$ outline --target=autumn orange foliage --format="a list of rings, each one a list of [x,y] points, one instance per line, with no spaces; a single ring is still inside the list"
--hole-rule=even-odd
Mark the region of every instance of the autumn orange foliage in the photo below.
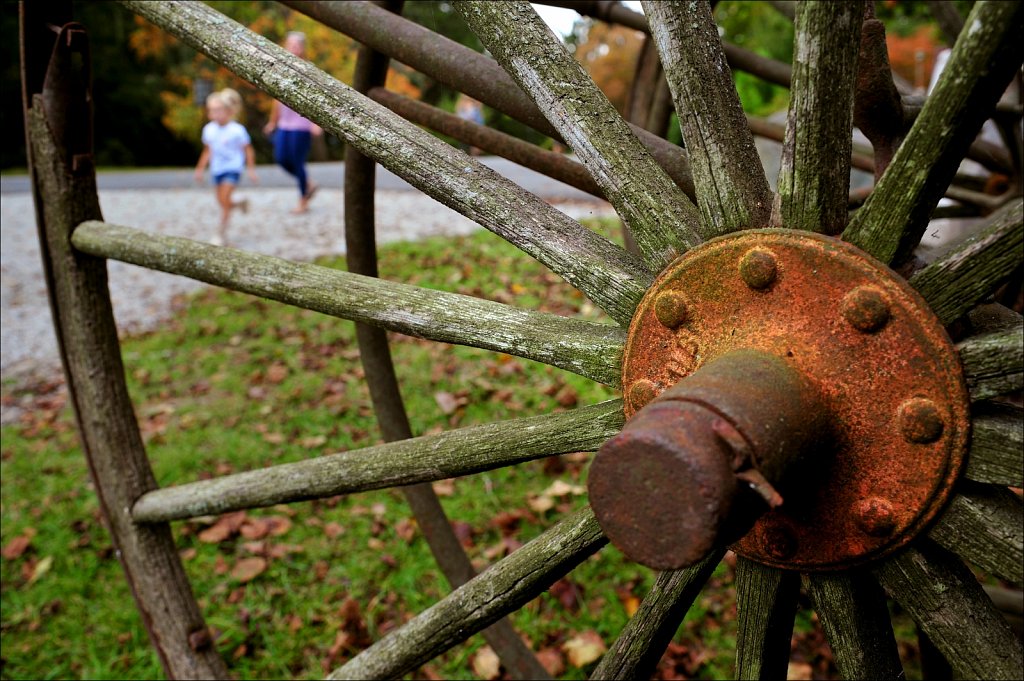
[[[940,41],[938,29],[935,25],[921,25],[912,33],[906,36],[901,36],[891,31],[887,35],[888,56],[893,70],[905,78],[917,88],[927,88],[938,52],[943,46]]]
[[[631,85],[636,65],[643,43],[643,34],[627,27],[607,24],[603,22],[593,22],[587,32],[586,40],[576,48],[575,55],[595,82],[599,86],[619,112],[625,114]]]

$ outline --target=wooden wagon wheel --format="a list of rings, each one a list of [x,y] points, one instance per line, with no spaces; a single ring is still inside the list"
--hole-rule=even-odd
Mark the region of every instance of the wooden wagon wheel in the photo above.
[[[659,2],[645,6],[688,149],[689,171],[677,149],[630,129],[525,3],[460,2],[456,6],[502,67],[488,63],[464,89],[496,87],[493,105],[569,142],[592,179],[550,157],[551,173],[575,178],[609,198],[636,242],[636,256],[607,242],[484,167],[202,4],[125,2],[131,9],[235,71],[421,189],[521,248],[581,290],[621,326],[595,324],[142,232],[101,222],[91,167],[84,32],[60,9],[23,7],[26,105],[47,272],[69,384],[97,489],[146,624],[170,676],[225,676],[176,556],[166,522],[206,514],[449,478],[567,451],[601,450],[591,467],[591,507],[566,518],[334,672],[339,678],[379,678],[403,675],[524,604],[610,540],[630,556],[665,571],[594,673],[598,678],[648,674],[729,542],[737,552],[738,623],[737,678],[784,675],[797,588],[802,574],[845,678],[896,677],[902,673],[881,588],[908,611],[960,675],[1019,679],[1022,648],[970,571],[950,552],[1015,585],[1022,583],[1021,502],[1006,486],[1021,487],[1021,409],[992,400],[1021,389],[1024,378],[1021,316],[981,304],[1019,265],[1024,232],[1019,194],[996,211],[977,234],[921,270],[907,263],[980,126],[1021,64],[1021,3],[977,2],[942,78],[908,130],[883,124],[903,102],[882,96],[866,114],[854,101],[858,56],[871,52],[861,3],[806,3],[797,11],[792,103],[778,193],[772,196],[757,158],[708,5]],[[157,490],[128,403],[101,259],[111,257],[405,333],[524,356],[623,388],[626,400],[431,436]],[[402,20],[369,3],[289,3],[383,51],[416,47],[395,37]],[[896,150],[873,192],[847,222],[850,132],[856,110],[862,129],[873,121],[877,163]],[[378,88],[382,59],[365,59],[357,85],[391,108],[415,109]],[[451,54],[437,51],[416,68],[450,68]],[[1019,182],[1020,148],[1011,158]]]

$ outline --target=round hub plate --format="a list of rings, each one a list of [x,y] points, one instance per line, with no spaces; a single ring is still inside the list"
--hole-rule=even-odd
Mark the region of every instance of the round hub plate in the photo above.
[[[801,465],[798,477],[782,483],[783,505],[762,515],[752,530],[732,547],[737,553],[769,565],[808,571],[840,569],[884,556],[911,540],[942,508],[961,469],[969,434],[968,396],[957,353],[941,324],[916,292],[890,270],[857,249],[836,239],[804,232],[766,230],[732,235],[708,242],[671,264],[645,295],[631,323],[622,369],[627,417],[701,365],[732,350],[752,348],[786,358],[817,386],[832,419],[831,440]]]

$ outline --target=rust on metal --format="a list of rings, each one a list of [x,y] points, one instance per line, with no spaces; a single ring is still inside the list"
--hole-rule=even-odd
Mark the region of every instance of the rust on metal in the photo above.
[[[747,252],[739,262],[739,273],[744,282],[753,289],[760,290],[768,288],[775,280],[777,273],[776,258],[771,251],[761,248],[754,248]]]
[[[731,546],[737,553],[772,566],[807,571],[837,570],[875,560],[904,546],[932,520],[948,500],[964,461],[969,435],[969,403],[958,356],[941,323],[902,278],[856,248],[828,236],[783,230],[758,230],[715,239],[687,253],[662,273],[641,303],[632,321],[622,364],[628,438],[619,450],[624,462],[615,466],[606,461],[601,466],[635,478],[611,506],[649,504],[653,528],[634,528],[654,537],[681,520],[676,510],[694,502],[671,498],[694,484],[679,477],[693,465],[676,462],[678,441],[709,448],[689,458],[716,460],[710,477],[716,491],[730,486],[717,478],[723,466],[717,460],[734,456],[736,442],[746,442],[754,469],[772,489],[726,466],[747,498],[730,506],[720,499],[713,504],[716,514],[742,503],[762,512],[748,533]],[[679,405],[666,405],[674,391],[692,391],[704,380],[704,368],[739,351],[752,351],[778,359],[813,387],[818,412],[828,418],[827,437],[791,470],[785,455],[780,469],[771,469],[777,459],[763,451],[785,452],[791,443],[789,429],[770,431],[775,405],[766,405],[751,397],[766,392],[755,377],[739,373],[721,381],[717,394],[700,401],[700,411],[685,416],[701,432],[682,435],[658,434],[664,453],[633,456],[651,436],[645,430],[680,424]],[[668,292],[686,299],[686,321],[675,327],[665,324],[656,307]],[[651,421],[649,411],[666,417],[658,426]],[[718,415],[729,426],[713,425],[710,413]],[[770,509],[773,489],[783,502]],[[661,458],[674,459],[669,468],[661,468]],[[599,497],[591,497],[600,520]]]
[[[859,331],[866,333],[872,333],[882,328],[888,320],[890,315],[889,304],[882,292],[873,286],[860,286],[849,292],[843,299],[842,308],[843,315],[851,325]]]
[[[631,558],[656,569],[675,569],[696,563],[714,547],[740,538],[766,508],[781,506],[787,490],[782,481],[793,485],[800,477],[791,471],[823,445],[828,429],[826,414],[816,389],[785,359],[761,351],[739,349],[708,362],[638,412],[621,433],[603,444],[591,467],[588,484],[591,504],[608,539]]]

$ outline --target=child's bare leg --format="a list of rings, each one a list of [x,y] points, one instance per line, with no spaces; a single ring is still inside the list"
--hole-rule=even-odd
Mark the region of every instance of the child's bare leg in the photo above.
[[[221,217],[219,235],[222,242],[226,242],[226,238],[227,228],[229,224],[231,211],[234,205],[232,201],[232,195],[234,188],[234,184],[227,182],[223,182],[217,186],[217,196],[221,211]]]

